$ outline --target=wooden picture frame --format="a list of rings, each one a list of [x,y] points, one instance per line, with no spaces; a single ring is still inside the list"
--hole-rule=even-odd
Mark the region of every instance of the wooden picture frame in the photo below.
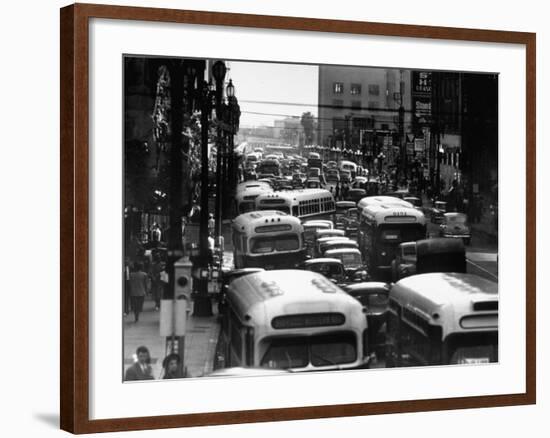
[[[61,9],[60,61],[61,101],[61,268],[60,272],[61,290],[61,340],[61,428],[72,433],[82,433],[290,420],[394,413],[534,404],[536,400],[536,300],[535,133],[536,105],[535,99],[536,39],[534,33],[393,24],[286,17],[83,4],[74,4]],[[526,235],[526,393],[423,400],[400,401],[210,413],[91,420],[89,416],[89,251],[90,247],[89,222],[89,171],[88,167],[89,103],[89,22],[91,18],[163,22],[336,33],[503,43],[524,45],[526,49],[526,155],[527,173],[526,190],[527,210]]]

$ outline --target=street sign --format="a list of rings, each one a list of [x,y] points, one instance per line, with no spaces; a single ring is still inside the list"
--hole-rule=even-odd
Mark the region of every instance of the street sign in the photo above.
[[[425,149],[425,139],[423,138],[416,138],[414,142],[414,150],[418,152],[423,152]]]

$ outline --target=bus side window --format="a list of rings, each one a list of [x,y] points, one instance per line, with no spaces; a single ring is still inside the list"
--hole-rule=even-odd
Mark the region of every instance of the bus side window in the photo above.
[[[292,209],[292,215],[295,216],[299,216],[298,209],[300,207],[296,206],[293,206]]]

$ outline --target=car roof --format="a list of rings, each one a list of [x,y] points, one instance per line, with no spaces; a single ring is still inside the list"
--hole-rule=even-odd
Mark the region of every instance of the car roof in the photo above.
[[[389,292],[390,288],[390,285],[384,282],[378,282],[375,281],[371,282],[364,282],[349,284],[341,287],[347,292],[359,292],[363,291],[367,292],[384,291]]]
[[[340,260],[336,258],[320,257],[322,258],[315,258],[307,260],[304,262],[304,266],[312,265],[316,264],[329,263],[338,264],[342,264],[341,260]]]
[[[352,248],[342,248],[338,249],[332,249],[325,252],[325,255],[330,257],[331,255],[335,254],[348,253],[361,254],[359,250],[360,249]]]

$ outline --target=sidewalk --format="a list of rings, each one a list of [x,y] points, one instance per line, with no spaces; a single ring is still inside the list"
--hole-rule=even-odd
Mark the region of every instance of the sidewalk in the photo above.
[[[148,298],[144,304],[144,311],[140,315],[139,322],[135,323],[133,314],[124,317],[124,369],[128,368],[134,361],[133,356],[140,345],[145,345],[150,351],[154,379],[160,378],[162,371],[162,360],[167,355],[166,349],[166,338],[159,336],[159,312],[154,310],[154,301]],[[194,317],[191,310],[187,323],[187,334],[185,338],[184,359],[184,365],[187,369],[187,377],[199,377],[211,372],[213,368],[216,345],[219,335],[220,326],[217,317],[217,305],[213,303],[214,317]]]

